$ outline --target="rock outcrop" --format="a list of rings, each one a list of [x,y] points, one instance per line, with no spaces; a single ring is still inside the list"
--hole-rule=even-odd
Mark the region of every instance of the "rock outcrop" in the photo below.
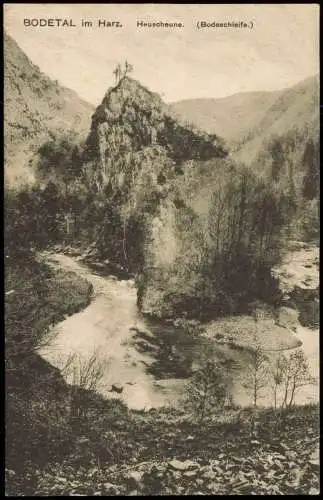
[[[216,158],[224,158],[227,154],[223,141],[215,135],[208,134],[176,119],[171,110],[160,97],[129,77],[125,77],[114,87],[110,88],[93,115],[91,130],[86,142],[85,159],[89,173],[107,193],[118,194],[118,209],[124,224],[123,241],[123,254],[127,254],[127,248],[133,244],[134,236],[132,232],[127,240],[127,224],[130,218],[145,219],[143,250],[140,267],[132,269],[139,275],[138,302],[144,312],[153,314],[160,308],[167,285],[168,276],[176,259],[180,255],[181,249],[178,233],[185,201],[181,196],[178,178],[183,176],[187,164],[193,161],[204,161]],[[163,310],[159,315],[165,315]]]
[[[116,86],[109,89],[93,115],[91,130],[87,142],[87,152],[90,159],[96,159],[100,161],[104,182],[109,182],[113,176],[121,174],[120,163],[116,162],[116,157],[121,156],[125,157],[146,148],[164,148],[168,157],[178,163],[191,159],[207,159],[217,156],[225,156],[226,152],[222,142],[217,136],[205,133],[192,126],[185,125],[173,117],[173,113],[163,102],[159,95],[150,91],[135,80],[124,76]]]

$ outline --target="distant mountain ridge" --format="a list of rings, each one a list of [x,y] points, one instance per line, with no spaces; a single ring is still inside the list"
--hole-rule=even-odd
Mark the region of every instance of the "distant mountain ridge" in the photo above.
[[[229,140],[240,136],[251,128],[260,118],[264,110],[268,109],[273,103],[278,96],[280,92],[267,92],[257,91],[255,92],[249,92],[239,93],[226,97],[218,99],[212,98],[189,99],[173,103],[170,105],[174,112],[186,120],[195,124],[210,133],[217,133],[220,128],[223,137]],[[254,113],[247,115],[253,106],[257,107]]]
[[[33,161],[33,157],[41,144],[53,135],[71,131],[78,133],[81,137],[85,137],[90,125],[93,106],[83,100],[72,90],[63,87],[42,73],[38,67],[34,65],[11,37],[4,33],[4,119],[5,141],[4,149],[5,155],[5,177],[8,182],[23,182],[33,179],[32,170],[28,168],[28,163]]]
[[[257,155],[264,139],[273,134],[283,134],[293,127],[302,128],[304,124],[317,127],[319,107],[318,97],[319,93],[319,79],[316,75],[306,79],[291,87],[280,91],[266,92],[245,92],[219,99],[196,99],[180,101],[170,105],[173,111],[184,119],[195,124],[210,133],[217,133],[219,129],[223,138],[232,144],[238,145],[240,160],[247,161]]]
[[[270,137],[286,135],[291,129],[302,131],[316,135],[318,131],[319,121],[319,80],[318,76],[313,76],[282,92],[263,116],[263,118],[253,127],[237,151],[238,157],[241,161],[252,162],[261,151],[263,145]]]

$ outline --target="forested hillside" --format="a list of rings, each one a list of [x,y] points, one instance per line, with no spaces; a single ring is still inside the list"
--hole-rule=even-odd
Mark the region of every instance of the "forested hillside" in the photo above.
[[[301,82],[293,87],[287,89],[280,93],[272,105],[266,112],[256,125],[239,141],[237,149],[238,151],[237,155],[241,161],[252,161],[259,153],[263,147],[263,143],[269,138],[274,135],[283,135],[292,130],[299,130],[302,135],[303,129],[305,134],[309,133],[313,135],[317,134],[318,130],[319,104],[319,83],[318,76],[316,75]]]
[[[241,159],[247,162],[258,153],[264,139],[274,134],[283,134],[293,127],[302,128],[304,124],[310,124],[317,128],[318,117],[319,84],[318,75],[305,79],[305,80],[290,88],[277,91],[257,92],[246,92],[240,93],[220,99],[198,99],[186,100],[172,103],[171,108],[177,115],[211,133],[220,133],[235,149],[241,149]]]

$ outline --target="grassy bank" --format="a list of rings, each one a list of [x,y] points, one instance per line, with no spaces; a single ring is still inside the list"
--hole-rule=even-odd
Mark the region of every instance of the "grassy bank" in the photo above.
[[[27,461],[46,461],[65,440],[64,421],[58,417],[63,411],[66,388],[63,378],[60,372],[40,357],[37,351],[42,347],[49,346],[53,336],[52,326],[72,314],[87,306],[92,297],[92,286],[84,280],[73,274],[50,268],[46,263],[30,253],[5,259],[5,330],[6,396],[6,460],[9,465],[24,472]]]
[[[68,273],[59,269],[54,269],[46,264],[45,260],[32,254],[27,254],[19,258],[7,258],[5,264],[6,321],[7,335],[9,339],[15,334],[14,329],[23,331],[26,327],[26,323],[35,330],[45,332],[50,326],[79,311],[89,304],[92,294],[92,285],[73,273]]]

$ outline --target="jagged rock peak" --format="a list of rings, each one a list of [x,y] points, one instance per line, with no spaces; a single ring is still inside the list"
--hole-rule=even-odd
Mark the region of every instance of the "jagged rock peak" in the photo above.
[[[226,155],[223,143],[216,135],[207,134],[193,126],[184,123],[174,116],[169,107],[164,103],[159,95],[150,91],[139,82],[129,77],[123,77],[117,85],[109,88],[101,103],[97,108],[92,118],[92,124],[87,143],[89,155],[93,158],[100,158],[104,164],[107,157],[113,155],[113,150],[118,144],[124,152],[135,151],[153,145],[159,145],[166,149],[171,157],[177,162],[185,161],[189,159],[205,159]]]
[[[102,103],[98,106],[94,115],[92,124],[95,126],[103,122],[116,120],[122,116],[125,112],[125,108],[131,106],[135,109],[139,106],[142,111],[151,111],[154,109],[157,113],[161,113],[166,110],[166,105],[164,105],[159,95],[150,91],[139,82],[138,81],[128,77],[123,77],[117,85],[110,87],[103,98]]]
[[[106,93],[105,98],[109,98],[112,93],[117,92],[125,98],[131,95],[137,94],[138,95],[144,95],[148,98],[163,105],[162,100],[158,93],[153,92],[143,85],[137,80],[127,76],[121,78],[119,82],[114,86],[110,87]]]

